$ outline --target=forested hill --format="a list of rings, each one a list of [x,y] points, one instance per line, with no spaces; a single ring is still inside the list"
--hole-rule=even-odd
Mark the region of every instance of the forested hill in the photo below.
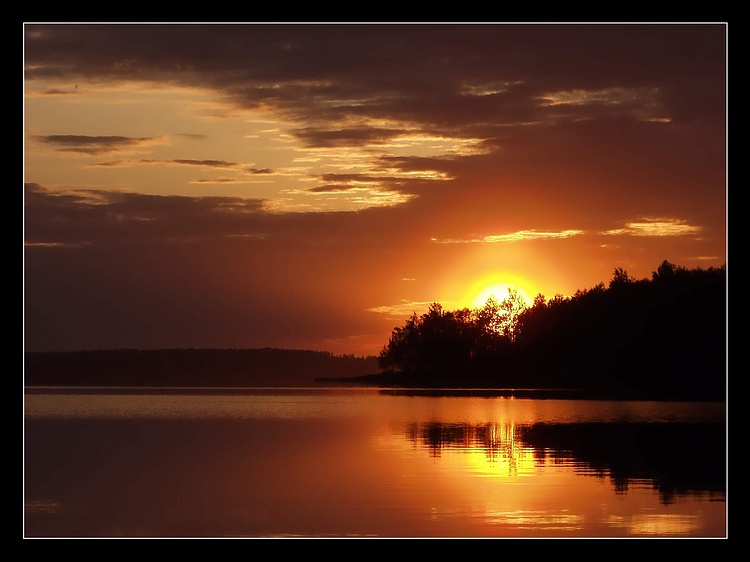
[[[523,308],[512,298],[473,310],[446,311],[436,302],[425,315],[415,315],[394,331],[378,357],[359,357],[316,351],[275,349],[168,349],[25,353],[24,381],[27,386],[192,386],[215,387],[308,386],[322,381],[355,382],[380,386],[451,388],[579,389],[611,397],[654,399],[724,400],[727,387],[727,294],[726,268],[686,269],[664,261],[649,279],[636,280],[619,267],[606,288],[603,283],[564,299],[560,294],[548,300],[539,295],[531,307]]]
[[[24,379],[26,386],[170,386],[175,387],[198,386],[218,387],[313,386],[315,378],[356,376],[377,371],[377,359],[373,357],[356,357],[352,355],[334,355],[328,352],[266,348],[256,349],[212,349],[106,350],[63,352],[25,352]]]
[[[409,386],[434,386],[512,388],[575,388],[610,396],[669,399],[724,399],[727,386],[727,292],[725,268],[687,269],[664,261],[649,279],[636,280],[618,267],[607,288],[603,283],[567,298],[558,295],[547,301],[541,294],[529,308],[518,307],[515,294],[501,303],[488,303],[483,309],[446,311],[437,302],[422,316],[413,315],[403,327],[396,328],[379,358],[383,371],[379,383]]]

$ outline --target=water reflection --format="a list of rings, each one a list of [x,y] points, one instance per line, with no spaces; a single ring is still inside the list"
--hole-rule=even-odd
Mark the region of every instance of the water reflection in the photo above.
[[[388,395],[367,391],[265,389],[217,392],[82,392],[54,389],[26,393],[24,423],[24,531],[26,537],[125,536],[205,537],[356,536],[403,537],[605,537],[662,536],[720,537],[725,535],[725,425],[723,404],[701,404],[512,399],[501,397]]]
[[[498,476],[519,476],[533,473],[536,468],[554,465],[571,466],[576,473],[609,480],[617,493],[625,493],[632,487],[649,487],[658,493],[661,503],[672,504],[676,496],[705,493],[724,501],[726,489],[726,466],[725,423],[692,422],[678,423],[615,422],[514,424],[497,422],[475,424],[431,422],[407,424],[403,431],[408,440],[428,450],[432,458],[440,458],[445,451],[481,452],[492,474]]]

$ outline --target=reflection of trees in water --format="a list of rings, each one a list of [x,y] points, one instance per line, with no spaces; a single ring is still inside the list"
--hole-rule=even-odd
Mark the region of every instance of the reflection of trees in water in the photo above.
[[[490,462],[497,462],[501,461],[509,466],[509,474],[516,474],[519,460],[522,456],[530,454],[529,448],[515,438],[516,425],[510,424],[489,423],[470,425],[472,424],[432,422],[425,424],[410,424],[406,430],[407,437],[412,441],[428,449],[433,457],[437,458],[441,457],[443,450],[449,448],[479,450],[483,451]]]
[[[492,423],[476,424],[431,422],[424,424],[410,424],[405,432],[409,440],[429,450],[433,457],[439,458],[445,448],[482,450],[490,461],[508,462],[512,474],[516,474],[518,460],[531,454],[537,465],[554,464],[567,464],[579,473],[609,479],[617,492],[625,493],[633,486],[648,486],[658,493],[663,503],[671,503],[676,495],[711,493],[723,501],[726,490],[726,427],[724,423],[603,423],[541,424],[521,425]]]
[[[568,451],[580,464],[579,471],[609,476],[618,491],[625,492],[634,483],[649,485],[658,492],[663,503],[672,503],[674,496],[706,492],[724,497],[726,489],[726,427],[724,423],[606,423],[538,424],[525,428],[520,438],[535,448],[551,448]]]

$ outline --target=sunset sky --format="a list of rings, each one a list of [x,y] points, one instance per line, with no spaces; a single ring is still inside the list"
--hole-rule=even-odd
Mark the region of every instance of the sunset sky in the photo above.
[[[436,300],[449,310],[473,305],[510,285],[527,297],[568,295],[610,280],[618,266],[637,279],[649,277],[663,260],[691,268],[725,265],[727,245],[727,26],[723,24],[53,24],[24,24],[24,338],[27,351],[130,348],[269,347],[312,349],[359,355],[378,353],[395,327]]]

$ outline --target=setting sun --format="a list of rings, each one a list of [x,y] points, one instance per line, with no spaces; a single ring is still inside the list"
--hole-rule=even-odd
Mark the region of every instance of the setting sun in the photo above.
[[[523,299],[526,306],[531,306],[533,302],[532,292],[523,287],[525,286],[515,280],[502,280],[498,277],[492,277],[483,279],[473,284],[468,291],[466,300],[470,303],[470,306],[476,308],[484,306],[488,299],[493,296],[497,301],[501,302],[507,298],[510,290],[515,290]]]
[[[511,290],[516,290],[523,299],[526,306],[530,306],[534,302],[522,288],[506,283],[501,283],[499,284],[494,284],[485,288],[480,291],[472,302],[473,307],[480,307],[484,305],[490,297],[493,297],[500,302],[507,298]]]

